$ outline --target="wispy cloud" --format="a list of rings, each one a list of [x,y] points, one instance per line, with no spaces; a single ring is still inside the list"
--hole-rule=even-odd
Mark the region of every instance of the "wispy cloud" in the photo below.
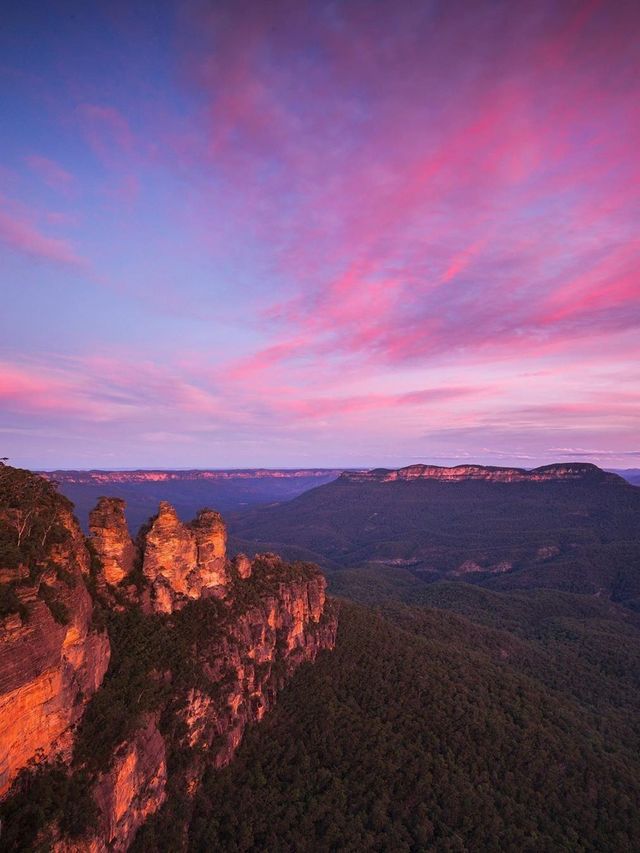
[[[15,83],[37,89],[39,110],[30,121],[47,123],[56,143],[21,146],[22,119],[14,121],[21,163],[11,165],[10,193],[23,203],[0,205],[0,239],[11,251],[55,267],[61,282],[70,270],[87,270],[86,254],[93,261],[85,292],[52,306],[51,336],[45,357],[38,339],[8,350],[14,390],[5,394],[15,417],[52,418],[44,385],[69,419],[101,424],[100,435],[147,435],[157,449],[166,435],[184,434],[184,446],[205,457],[212,440],[262,448],[267,460],[287,446],[331,460],[389,455],[548,460],[551,446],[625,451],[640,423],[637,388],[640,330],[639,221],[640,55],[637,5],[594,2],[520,4],[455,1],[438,6],[405,0],[390,4],[240,0],[234,3],[179,4],[154,27],[133,9],[115,17],[91,64],[51,33],[64,74],[45,61],[36,78],[15,77]],[[50,188],[60,196],[56,211],[41,211]],[[113,283],[107,300],[92,287],[100,279]],[[64,164],[82,163],[82,187]],[[91,341],[77,317],[91,322]],[[14,387],[24,377],[24,396]]]
[[[19,211],[3,205],[0,197],[0,241],[10,249],[31,258],[78,270],[87,270],[87,263],[77,252],[70,242],[64,239],[47,235],[32,221]]]

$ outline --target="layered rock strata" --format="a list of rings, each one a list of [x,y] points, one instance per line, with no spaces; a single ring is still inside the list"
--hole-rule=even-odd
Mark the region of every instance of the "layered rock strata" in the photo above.
[[[44,764],[52,758],[72,762],[69,773],[82,772],[97,808],[97,819],[82,838],[66,838],[57,824],[42,831],[38,841],[61,853],[126,851],[142,826],[167,801],[171,757],[180,754],[180,770],[173,773],[172,790],[191,798],[208,763],[220,768],[231,760],[248,724],[261,720],[286,680],[302,662],[314,660],[319,651],[334,647],[337,619],[325,596],[326,581],[314,565],[287,564],[274,554],[226,558],[226,526],[218,513],[204,509],[190,524],[181,523],[172,507],[165,503],[133,543],[126,525],[123,500],[102,498],[91,515],[89,549],[67,502],[61,499],[56,511],[59,529],[37,572],[21,563],[10,570],[0,565],[0,581],[14,596],[15,609],[0,622],[0,800],[20,770],[34,761]],[[111,742],[109,713],[121,699],[113,692],[123,667],[140,679],[141,687],[126,698],[127,725],[112,731],[128,732]],[[94,612],[115,607],[116,613],[108,617],[119,630],[117,673],[108,675],[96,706],[86,707],[103,682],[112,651],[106,631],[98,627]],[[143,647],[161,631],[157,659],[138,661],[134,643]],[[100,764],[90,761],[100,741],[107,760]],[[94,736],[77,751],[88,730]],[[153,688],[143,701],[147,684]],[[84,726],[92,718],[94,728]]]
[[[88,701],[101,684],[109,663],[110,646],[106,631],[96,629],[92,619],[93,603],[82,578],[88,573],[89,558],[80,529],[70,510],[60,506],[57,517],[61,532],[60,540],[49,548],[46,555],[46,567],[31,584],[23,566],[2,572],[4,583],[14,584],[14,593],[21,605],[20,610],[0,620],[0,797],[6,793],[18,772],[31,761],[43,762],[59,753],[69,757],[73,725],[79,720]]]
[[[395,470],[385,469],[375,469],[368,471],[348,471],[343,473],[339,479],[355,482],[363,482],[370,481],[387,482],[417,480],[432,480],[446,482],[454,482],[472,480],[509,483],[520,482],[543,482],[586,479],[595,477],[609,481],[625,481],[618,475],[603,471],[596,466],[589,463],[557,463],[530,470],[517,468],[474,465],[462,465],[451,467],[418,464]]]
[[[89,516],[89,527],[92,543],[97,556],[101,563],[104,579],[109,585],[116,585],[120,583],[133,571],[136,552],[134,544],[130,536],[125,516],[125,501],[121,499],[102,497]]]
[[[138,543],[142,554],[142,569],[149,586],[151,608],[156,612],[169,613],[181,607],[190,599],[196,599],[208,595],[224,596],[229,580],[226,555],[226,527],[219,513],[206,509],[201,511],[190,525],[180,521],[174,508],[166,502],[162,502],[157,515],[152,519],[149,527],[141,532]]]

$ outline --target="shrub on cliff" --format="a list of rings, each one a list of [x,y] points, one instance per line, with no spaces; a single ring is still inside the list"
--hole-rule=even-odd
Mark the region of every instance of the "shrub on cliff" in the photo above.
[[[44,830],[56,825],[64,835],[74,839],[84,836],[97,825],[97,808],[90,794],[90,788],[86,774],[79,772],[70,775],[61,761],[53,764],[23,770],[15,780],[9,797],[0,806],[0,850],[10,853],[35,849],[47,849],[39,837]]]
[[[0,565],[4,568],[17,568],[21,565],[28,566],[32,574],[37,573],[39,565],[45,561],[52,545],[65,539],[68,533],[59,521],[59,511],[73,507],[69,500],[58,493],[56,485],[24,469],[19,469],[3,464],[0,468]]]

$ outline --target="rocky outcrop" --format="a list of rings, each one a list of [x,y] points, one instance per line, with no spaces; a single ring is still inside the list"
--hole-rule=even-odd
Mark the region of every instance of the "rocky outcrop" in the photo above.
[[[250,577],[252,569],[252,564],[250,559],[244,554],[240,553],[234,559],[234,567],[239,577],[243,579]]]
[[[325,595],[326,581],[314,565],[285,563],[274,554],[226,559],[226,527],[219,513],[205,509],[186,525],[166,502],[133,544],[126,527],[123,500],[102,498],[91,515],[91,549],[87,546],[68,503],[60,498],[51,544],[35,564],[0,568],[0,581],[10,589],[15,610],[5,614],[0,635],[0,797],[5,794],[19,771],[33,761],[63,760],[78,777],[97,805],[97,818],[82,838],[66,838],[60,824],[45,826],[40,839],[59,853],[101,853],[126,850],[145,821],[161,809],[168,795],[168,766],[174,766],[171,789],[189,802],[207,765],[222,767],[231,760],[249,724],[260,721],[275,701],[277,692],[298,666],[334,646],[338,620]],[[94,608],[113,609],[114,667],[102,685],[112,651],[106,632],[95,627]],[[29,796],[29,786],[20,784],[15,796]],[[87,702],[103,686],[88,711]],[[135,583],[123,583],[134,571]],[[179,819],[188,820],[188,804]]]
[[[194,757],[185,779],[185,788],[193,789],[203,768],[203,754],[219,768],[229,763],[241,741],[247,725],[261,720],[274,703],[278,691],[299,665],[307,661],[313,661],[322,649],[332,649],[335,644],[337,621],[334,611],[326,605],[326,581],[320,573],[312,570],[296,578],[279,581],[278,577],[291,568],[273,555],[258,555],[252,563],[252,577],[259,587],[271,590],[230,620],[224,633],[201,649],[201,661],[210,683],[189,691],[179,714],[185,725],[184,745],[194,749]]]
[[[93,604],[84,582],[89,566],[89,558],[82,535],[70,509],[62,505],[57,509],[58,541],[47,549],[45,569],[37,572],[31,583],[22,566],[3,572],[4,581],[15,582],[14,593],[21,608],[0,621],[0,797],[6,793],[17,773],[31,761],[42,762],[59,753],[68,757],[70,753],[73,726],[79,720],[88,701],[100,685],[109,663],[110,647],[106,632],[96,629],[92,621]]]
[[[343,473],[340,479],[352,482],[364,482],[371,481],[386,482],[420,480],[431,480],[445,482],[455,482],[473,480],[504,483],[525,482],[541,482],[592,479],[597,479],[609,482],[617,481],[624,483],[624,479],[615,474],[606,472],[594,465],[587,463],[558,463],[529,470],[517,468],[471,465],[462,465],[451,467],[418,464],[395,470],[385,469],[374,469],[370,471],[348,471]]]
[[[458,576],[476,573],[497,574],[502,574],[513,570],[513,562],[506,560],[500,561],[497,563],[483,566],[474,560],[466,560],[460,566],[448,573],[454,576]]]
[[[157,726],[157,717],[147,714],[131,739],[120,745],[116,751],[112,765],[108,771],[100,776],[94,786],[94,798],[100,813],[98,834],[90,841],[84,842],[87,848],[95,850],[125,851],[139,828],[149,816],[158,810],[166,798],[167,766],[166,744]]]
[[[199,512],[194,520],[189,526],[195,536],[197,555],[197,569],[202,585],[201,590],[219,590],[222,595],[229,581],[226,556],[227,533],[225,525],[219,513],[205,508]]]
[[[255,557],[244,580],[238,573],[230,582],[224,602],[212,596],[207,603],[210,608],[198,631],[195,626],[202,617],[185,610],[170,631],[180,634],[186,631],[194,643],[189,654],[190,674],[186,674],[178,661],[160,677],[171,689],[152,714],[142,714],[133,735],[114,747],[114,758],[110,767],[100,773],[94,785],[94,798],[100,809],[99,830],[76,851],[126,851],[141,825],[161,808],[167,796],[167,767],[173,754],[180,754],[180,761],[173,764],[172,789],[185,797],[178,819],[186,826],[189,817],[188,804],[207,765],[220,768],[231,762],[249,724],[260,721],[274,704],[279,689],[302,663],[314,660],[321,650],[334,648],[338,620],[325,595],[326,581],[316,568],[308,565],[290,566],[271,553]]]
[[[190,599],[197,599],[204,595],[224,596],[229,579],[226,556],[226,528],[219,513],[209,510],[202,510],[193,522],[185,524],[180,521],[174,508],[168,502],[162,502],[157,515],[152,519],[149,528],[142,531],[139,537],[139,544],[142,554],[142,569],[149,586],[149,606],[156,612],[170,613],[183,606]]]
[[[98,503],[89,516],[89,527],[92,544],[101,563],[104,579],[109,585],[116,585],[122,582],[133,570],[135,557],[135,547],[129,533],[125,516],[125,501],[121,499],[104,497],[99,499]]]

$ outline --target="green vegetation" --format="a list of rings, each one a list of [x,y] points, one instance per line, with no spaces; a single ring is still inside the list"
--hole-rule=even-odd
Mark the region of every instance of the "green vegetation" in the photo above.
[[[5,568],[17,568],[21,565],[27,565],[32,573],[37,571],[41,563],[47,559],[49,549],[53,544],[64,541],[69,534],[59,522],[58,514],[61,508],[72,509],[72,504],[58,492],[54,484],[26,470],[0,464],[0,564]]]
[[[14,783],[11,797],[0,805],[0,848],[7,853],[20,853],[27,850],[47,850],[50,846],[40,837],[44,830],[53,825],[59,826],[61,832],[73,839],[83,837],[95,826],[97,818],[97,808],[91,796],[87,776],[82,772],[70,774],[61,762],[23,770]]]
[[[269,851],[451,850],[524,851],[578,850],[631,851],[640,835],[638,734],[632,719],[603,706],[596,711],[566,691],[554,690],[493,647],[494,638],[464,618],[418,608],[402,608],[390,619],[346,602],[342,607],[337,649],[298,673],[267,720],[250,732],[232,765],[221,772],[209,771],[198,798],[190,830],[190,850]]]
[[[244,551],[267,548],[293,558],[302,554],[331,570],[369,565],[382,571],[404,569],[420,580],[433,581],[458,570],[467,560],[476,563],[482,570],[465,575],[463,580],[495,589],[556,588],[572,593],[605,594],[640,610],[640,489],[622,481],[595,475],[584,480],[511,483],[467,481],[450,483],[428,480],[387,482],[339,480],[312,490],[288,503],[249,510],[229,518],[232,541]],[[493,573],[502,562],[512,566],[506,573]]]
[[[329,566],[331,591],[342,598],[337,650],[302,668],[280,695],[275,710],[249,732],[233,763],[222,772],[209,767],[192,809],[181,781],[190,756],[179,746],[182,729],[174,709],[192,686],[220,699],[224,673],[211,683],[202,665],[232,622],[250,610],[259,611],[281,583],[305,579],[317,571],[308,561],[284,564],[269,555],[255,562],[250,580],[232,579],[232,607],[213,599],[193,601],[172,616],[145,616],[122,597],[118,612],[101,605],[95,580],[99,565],[93,553],[89,582],[98,615],[108,627],[113,655],[103,685],[90,701],[77,731],[71,773],[57,764],[25,771],[1,809],[3,850],[35,849],[44,842],[43,828],[56,823],[71,837],[81,836],[96,820],[89,794],[91,778],[110,764],[116,745],[131,736],[143,712],[161,711],[160,726],[168,745],[168,797],[164,808],[138,833],[136,853],[180,850],[190,814],[189,848],[194,851],[417,851],[635,851],[640,833],[640,575],[640,490],[613,481],[600,483],[494,484],[372,484],[337,483],[317,489],[289,504],[247,514],[236,529],[259,540],[270,531],[270,550],[288,536],[292,556],[319,553]],[[47,551],[58,535],[50,510],[59,498],[52,486],[31,485],[25,473],[0,467],[0,552],[30,573],[0,588],[0,616],[20,610],[19,583],[39,583],[39,593],[60,623],[69,617],[58,597],[61,582],[71,587],[75,577],[48,563]],[[441,578],[468,559],[487,569],[501,560],[511,560],[514,569],[498,576],[484,570],[454,581]],[[44,494],[42,512],[33,512],[19,535],[32,496],[17,500],[21,484]]]
[[[106,769],[113,757],[115,747],[133,733],[143,713],[162,708],[173,696],[180,695],[187,686],[211,687],[197,661],[199,643],[212,642],[219,631],[223,613],[219,601],[210,600],[194,602],[172,617],[153,615],[146,616],[137,608],[129,608],[123,612],[110,612],[106,618],[111,645],[110,665],[101,688],[90,700],[79,727],[74,748],[74,764],[97,771]]]
[[[56,597],[56,591],[54,587],[50,586],[43,582],[40,582],[38,590],[38,595],[47,605],[54,619],[58,624],[67,625],[70,620],[69,611],[65,604]]]
[[[16,583],[9,583],[7,584],[0,584],[0,619],[17,612],[23,622],[26,622],[29,616],[28,608],[21,602],[16,591]]]
[[[17,469],[0,462],[0,567],[15,571],[16,579],[10,583],[0,586],[0,617],[16,612],[24,622],[29,618],[28,608],[21,602],[18,592],[19,587],[24,584],[39,586],[39,594],[49,608],[55,620],[62,624],[67,624],[69,617],[67,609],[57,596],[55,589],[40,582],[44,573],[53,569],[58,579],[69,587],[75,583],[72,575],[61,566],[52,566],[49,560],[51,546],[67,541],[68,531],[60,522],[60,510],[72,508],[70,502],[58,493],[55,485],[23,469]]]

